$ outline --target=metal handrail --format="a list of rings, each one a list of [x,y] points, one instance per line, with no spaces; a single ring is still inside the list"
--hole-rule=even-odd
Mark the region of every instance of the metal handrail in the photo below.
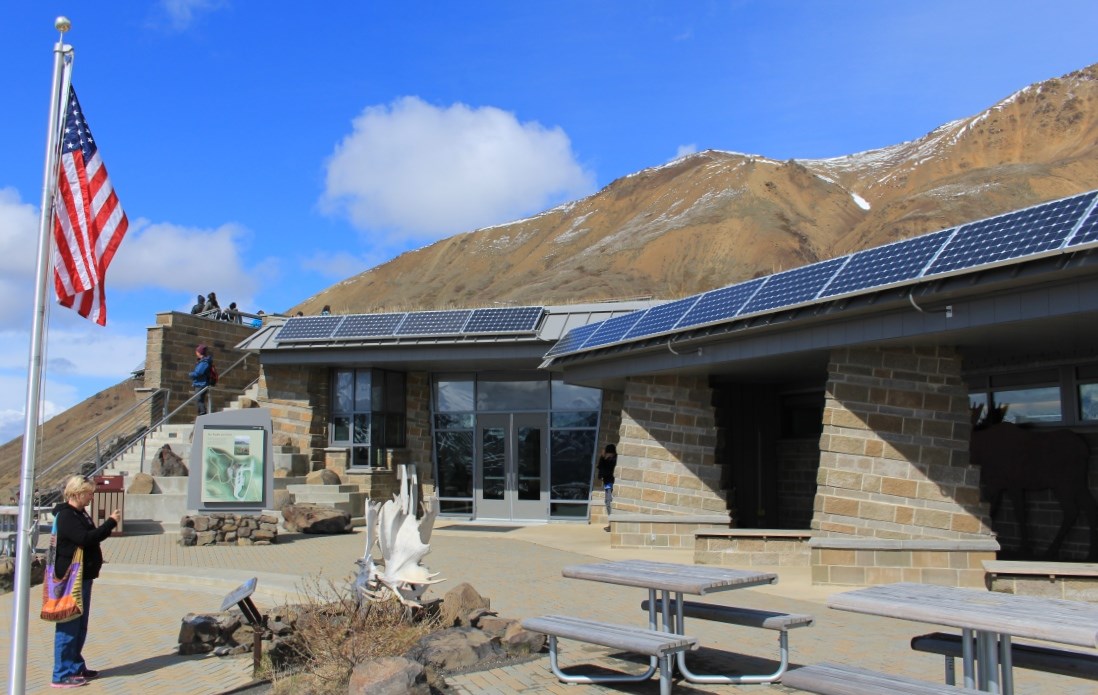
[[[208,385],[192,395],[181,404],[155,422],[151,423],[147,430],[132,442],[121,448],[112,455],[100,462],[96,469],[90,475],[95,475],[110,466],[125,453],[128,449],[137,444],[139,438],[143,449],[142,454],[142,461],[144,461],[144,451],[145,441],[150,434],[169,421],[174,416],[195,401],[200,397],[204,398],[209,391],[215,388]],[[251,353],[245,353],[227,368],[219,377],[228,374],[239,365],[246,362]]]
[[[36,477],[44,476],[80,452],[84,446],[94,441],[98,444],[99,437],[123,419],[142,407],[162,393],[170,396],[170,390],[161,388],[154,391],[110,422],[103,426],[99,430],[77,445],[68,453],[43,470],[37,473]],[[164,399],[164,411],[167,407],[168,398]]]
[[[198,398],[203,397],[214,387],[206,386],[192,395],[176,408],[165,414],[158,420],[151,423],[139,433],[129,439],[115,451],[101,457],[97,454],[97,463],[95,469],[85,475],[89,477],[97,475],[112,465],[128,451],[138,444],[142,445],[142,461],[144,461],[144,448],[147,437]],[[220,377],[231,373],[233,369],[246,362],[251,353],[245,353],[221,373]],[[36,479],[58,466],[62,461],[75,455],[79,452],[79,447],[41,473]],[[85,445],[96,439],[107,428],[101,430],[84,441],[81,446]],[[148,397],[151,398],[161,391],[171,393],[166,389],[159,389]],[[125,414],[114,420],[110,425],[116,424]],[[164,410],[167,410],[168,399],[166,397]]]

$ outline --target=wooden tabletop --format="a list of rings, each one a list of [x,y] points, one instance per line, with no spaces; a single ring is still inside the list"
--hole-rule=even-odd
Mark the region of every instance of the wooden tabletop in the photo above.
[[[992,632],[1093,648],[1098,647],[1098,605],[1082,602],[913,583],[897,583],[864,588],[834,595],[827,601],[830,608],[934,624]]]
[[[733,569],[724,567],[690,565],[639,560],[628,560],[567,566],[561,571],[564,577],[575,578],[622,585],[700,595],[720,591],[777,583],[778,577],[775,573]]]

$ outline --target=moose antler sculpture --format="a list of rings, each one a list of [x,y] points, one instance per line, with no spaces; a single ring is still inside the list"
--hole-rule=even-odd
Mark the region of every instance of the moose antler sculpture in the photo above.
[[[424,502],[424,515],[418,522],[413,511],[407,511],[395,495],[393,499],[383,503],[366,502],[366,544],[364,556],[354,562],[360,567],[354,583],[360,606],[363,600],[383,600],[395,595],[405,605],[419,607],[421,597],[428,586],[446,580],[439,579],[420,563],[430,550],[428,543],[440,507],[437,495]],[[380,557],[380,564],[374,561],[374,557]]]

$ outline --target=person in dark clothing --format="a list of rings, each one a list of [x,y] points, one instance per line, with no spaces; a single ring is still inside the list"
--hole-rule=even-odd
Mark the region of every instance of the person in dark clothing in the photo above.
[[[617,454],[615,445],[609,443],[605,448],[604,452],[599,458],[597,466],[597,475],[602,481],[605,494],[605,504],[608,521],[607,531],[609,529],[609,517],[611,512],[612,498],[612,490],[615,480],[614,474],[617,461]]]
[[[103,556],[100,545],[121,520],[121,511],[116,508],[98,528],[85,509],[92,499],[96,485],[83,476],[72,476],[66,482],[63,492],[65,500],[53,509],[57,529],[55,571],[59,579],[68,569],[78,547],[83,549],[82,601],[83,611],[79,618],[55,624],[54,664],[52,678],[53,687],[66,688],[82,686],[100,674],[96,671],[88,668],[82,652],[87,637],[93,580],[97,578],[103,564]]]
[[[218,300],[214,292],[209,292],[206,299],[206,302],[202,311],[203,315],[209,318],[216,320],[220,319],[221,312]]]
[[[206,299],[203,295],[197,295],[197,300],[196,304],[192,306],[190,313],[195,315],[200,314],[204,311]]]
[[[195,352],[197,361],[195,367],[189,374],[196,393],[201,393],[196,400],[198,416],[207,415],[208,409],[210,371],[212,360],[208,346],[199,343]]]

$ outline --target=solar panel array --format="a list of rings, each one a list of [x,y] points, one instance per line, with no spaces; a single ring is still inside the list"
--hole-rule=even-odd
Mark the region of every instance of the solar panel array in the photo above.
[[[281,343],[332,341],[352,341],[360,339],[441,336],[513,334],[534,333],[545,312],[544,307],[503,307],[469,310],[293,317],[288,319],[276,335],[275,340]]]
[[[546,354],[553,357],[676,332],[805,306],[818,302],[902,285],[1098,245],[1098,191],[1091,192],[982,220],[733,285],[571,330]]]

